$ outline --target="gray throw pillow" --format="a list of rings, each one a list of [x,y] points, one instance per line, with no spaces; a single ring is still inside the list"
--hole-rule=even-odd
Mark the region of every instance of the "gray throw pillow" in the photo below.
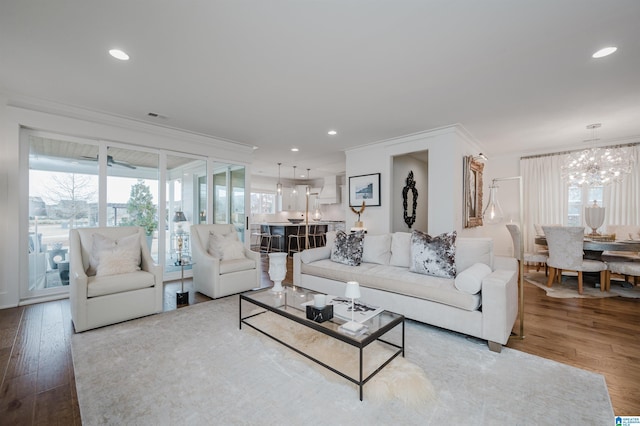
[[[338,231],[336,234],[333,246],[331,251],[331,255],[330,259],[335,262],[341,263],[352,266],[359,266],[362,260],[364,232],[358,232],[347,234],[343,231]]]
[[[433,237],[420,231],[414,230],[411,236],[411,249],[410,266],[409,270],[412,272],[446,278],[455,278],[456,274],[455,259],[455,255],[456,249],[455,244],[457,231],[446,233]]]

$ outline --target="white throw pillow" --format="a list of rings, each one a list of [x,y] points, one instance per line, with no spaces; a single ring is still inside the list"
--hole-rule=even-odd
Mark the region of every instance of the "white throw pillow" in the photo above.
[[[365,235],[363,245],[363,249],[362,262],[386,265],[388,264],[391,256],[390,248],[391,249],[391,234],[385,234],[383,235]]]
[[[389,263],[389,265],[409,268],[411,254],[410,250],[411,244],[411,233],[400,232],[396,232],[392,234],[391,251],[391,257]]]
[[[222,248],[222,260],[226,260],[241,259],[245,258],[244,251],[244,247],[241,241],[234,240],[227,238],[223,247]]]
[[[140,269],[139,264],[131,255],[130,251],[128,250],[116,247],[116,248],[110,250],[104,251],[100,254],[100,261],[97,267],[96,276],[102,276],[122,274],[134,272]]]
[[[474,265],[459,273],[455,279],[454,284],[458,290],[471,294],[477,294],[481,289],[483,279],[492,272],[490,267],[483,263],[475,263]]]
[[[225,235],[212,232],[210,231],[207,250],[210,255],[221,260],[226,260],[244,258],[244,248],[242,244],[238,239],[236,233],[232,232]]]
[[[92,246],[90,256],[89,266],[86,272],[89,276],[96,275],[98,266],[101,261],[101,257],[103,253],[111,251],[118,248],[122,256],[130,258],[139,267],[141,260],[141,256],[140,237],[138,233],[132,234],[115,240],[97,233],[93,235]]]

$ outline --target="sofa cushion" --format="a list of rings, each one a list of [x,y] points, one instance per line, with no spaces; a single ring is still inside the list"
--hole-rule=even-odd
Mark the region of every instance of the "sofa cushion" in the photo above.
[[[319,247],[312,249],[305,250],[300,253],[300,260],[304,263],[310,263],[318,260],[325,259],[329,259],[331,254],[331,248],[327,246],[322,246],[324,247]]]
[[[362,257],[364,233],[358,232],[347,234],[343,231],[337,231],[333,247],[331,251],[331,255],[330,259],[335,262],[347,265],[354,266],[360,265]]]
[[[155,282],[155,276],[151,273],[144,271],[138,271],[124,274],[88,277],[87,284],[87,297],[94,297],[146,288],[154,286]]]
[[[365,235],[363,245],[362,262],[379,264],[384,265],[388,264],[391,256],[391,234],[384,234],[382,235]]]
[[[367,263],[363,263],[359,266],[355,267],[339,264],[326,259],[306,264],[301,264],[301,273],[340,282],[358,281],[360,286],[390,292],[389,297],[393,297],[392,293],[400,294],[436,302],[470,311],[475,311],[480,307],[482,299],[480,294],[471,294],[459,291],[455,288],[453,279],[428,276],[409,272],[407,268]]]
[[[455,259],[457,271],[463,271],[470,267],[476,263],[483,263],[489,266],[493,269],[494,265],[493,250],[493,240],[490,238],[469,237],[465,238],[456,238],[456,257]]]
[[[391,255],[389,263],[390,265],[409,268],[410,264],[411,251],[411,233],[401,232],[392,233],[391,251]]]
[[[117,248],[121,253],[122,256],[130,257],[139,267],[141,260],[141,256],[140,235],[137,233],[125,236],[117,239],[113,239],[98,233],[94,233],[92,239],[92,244],[90,253],[89,264],[86,274],[92,276],[96,274],[102,253],[112,251]]]
[[[481,263],[477,263],[457,274],[454,283],[456,288],[461,291],[471,294],[476,294],[482,289],[482,280],[493,271],[491,269],[488,265]]]
[[[411,235],[411,253],[409,270],[416,273],[446,278],[454,278],[456,274],[455,256],[456,252],[455,240],[457,235],[456,231],[439,235],[434,237],[415,229]]]

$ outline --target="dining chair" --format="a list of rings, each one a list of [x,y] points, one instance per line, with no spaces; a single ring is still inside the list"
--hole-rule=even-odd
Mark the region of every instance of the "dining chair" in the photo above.
[[[610,289],[611,283],[611,274],[613,273],[623,275],[626,282],[630,276],[634,277],[633,284],[637,286],[639,284],[640,270],[640,258],[636,257],[636,260],[626,261],[621,261],[607,262],[607,280],[606,278],[607,291],[611,290]]]
[[[547,226],[543,226],[544,233],[546,237],[549,249],[549,256],[547,262],[549,269],[549,275],[546,286],[551,287],[556,276],[560,282],[563,270],[575,271],[578,275],[578,293],[583,295],[583,272],[600,272],[600,284],[601,291],[605,291],[607,286],[607,264],[602,261],[583,259],[584,227]]]
[[[546,264],[548,257],[548,251],[532,252],[524,252],[523,257],[525,258],[523,259],[520,258],[520,249],[521,234],[519,226],[515,224],[507,224],[506,226],[511,236],[513,245],[513,250],[514,256],[520,263],[524,260],[525,264],[529,264],[534,263],[536,266],[536,271],[539,271],[540,265],[544,265],[546,270]]]

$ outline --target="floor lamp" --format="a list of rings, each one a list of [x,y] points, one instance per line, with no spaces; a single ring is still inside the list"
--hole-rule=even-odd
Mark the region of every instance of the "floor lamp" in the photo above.
[[[524,238],[523,234],[524,214],[524,200],[522,176],[515,176],[511,177],[493,178],[490,188],[489,200],[483,214],[484,223],[489,224],[495,224],[500,223],[503,219],[503,215],[497,197],[497,189],[496,182],[505,181],[518,181],[519,189],[519,225],[521,232],[520,245],[517,249],[519,252],[518,273],[519,291],[519,315],[520,319],[519,330],[519,335],[513,336],[524,340],[524,247]]]

